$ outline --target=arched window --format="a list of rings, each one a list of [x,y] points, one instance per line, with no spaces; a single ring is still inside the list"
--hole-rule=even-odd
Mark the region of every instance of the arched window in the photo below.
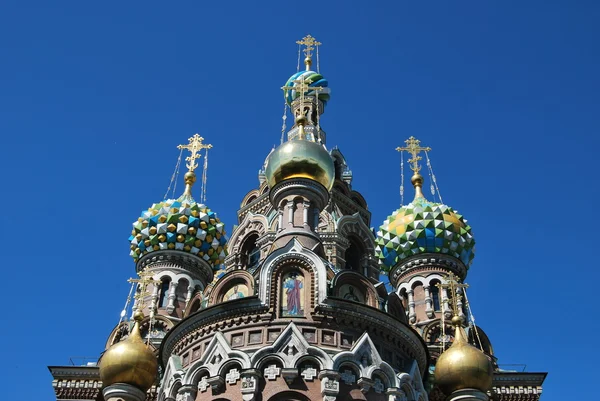
[[[360,271],[360,266],[361,260],[364,254],[364,251],[362,246],[356,238],[349,237],[350,245],[345,253],[346,269],[348,269],[356,271]]]
[[[159,298],[158,307],[165,307],[165,306],[167,302],[168,293],[170,285],[170,280],[168,279],[163,279],[161,286]]]
[[[437,288],[437,283],[431,283],[430,288],[430,292],[434,311],[440,311],[441,309],[440,296],[440,292],[438,286]]]
[[[258,239],[258,234],[251,234],[245,241],[242,247],[242,252],[243,258],[242,263],[248,268],[256,267],[260,261],[260,248],[256,243]]]

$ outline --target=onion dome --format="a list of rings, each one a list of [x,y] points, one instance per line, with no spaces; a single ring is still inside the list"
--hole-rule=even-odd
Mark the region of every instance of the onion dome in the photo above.
[[[424,253],[443,253],[457,258],[469,267],[474,257],[474,250],[475,242],[471,228],[464,217],[447,205],[431,202],[420,196],[407,205],[403,206],[394,212],[386,219],[377,234],[376,243],[376,255],[387,272],[400,261],[413,255]]]
[[[493,369],[491,362],[482,351],[468,343],[462,324],[462,319],[455,315],[451,321],[455,327],[455,338],[450,348],[443,352],[437,361],[434,375],[436,384],[442,392],[448,395],[458,390],[467,389],[474,389],[485,392],[492,387]]]
[[[411,136],[406,142],[407,147],[398,147],[398,151],[408,151],[412,156],[409,162],[414,173],[411,182],[415,188],[415,199],[407,205],[401,207],[390,215],[381,225],[376,237],[376,255],[384,271],[388,272],[396,266],[402,260],[414,255],[425,253],[439,253],[448,255],[459,259],[468,269],[474,257],[475,243],[471,228],[464,217],[450,207],[441,203],[430,202],[422,194],[423,177],[419,173],[420,167],[417,162],[422,159],[417,153],[432,150],[420,146],[420,141]],[[428,158],[428,169],[431,167]],[[430,169],[430,174],[434,177]]]
[[[202,144],[203,138],[196,134],[189,139],[189,145],[179,145],[178,148],[190,150],[191,155],[186,158],[188,171],[184,176],[186,187],[182,196],[177,199],[170,199],[154,204],[149,208],[141,213],[140,217],[133,224],[132,234],[129,238],[131,250],[130,254],[136,262],[144,255],[155,251],[168,250],[175,250],[185,252],[200,257],[214,267],[222,263],[227,255],[226,245],[227,239],[224,225],[213,211],[203,204],[195,201],[191,194],[192,187],[196,180],[194,169],[199,165],[194,161],[201,156],[197,153],[202,149],[208,149],[213,145]],[[205,160],[203,176],[206,177],[206,158]]]
[[[154,204],[142,213],[133,226],[132,234],[129,238],[131,249],[130,255],[137,261],[142,255],[161,250],[177,250],[199,256],[213,266],[222,264],[227,254],[226,247],[227,239],[224,224],[218,218],[216,213],[203,204],[195,202],[187,190],[179,199],[169,199]],[[186,183],[190,188],[196,174],[189,172],[185,174]]]
[[[142,312],[137,312],[134,317],[135,323],[130,335],[124,340],[112,346],[102,355],[99,365],[99,373],[104,386],[108,386],[117,383],[122,383],[132,385],[145,392],[154,384],[158,373],[158,363],[156,357],[148,346],[143,341],[140,334],[139,325],[143,317]]]
[[[272,152],[267,159],[265,173],[270,189],[278,183],[288,179],[297,178],[306,178],[321,183],[328,191],[332,188],[335,178],[335,170],[333,160],[323,145],[310,141],[298,139],[286,142],[281,145]]]
[[[328,88],[328,81],[320,74],[313,71],[307,70],[305,71],[300,71],[292,75],[286,82],[284,88],[293,88],[291,89],[284,89],[284,96],[287,104],[291,105],[293,101],[299,97],[302,90],[298,90],[302,81],[308,85],[308,90],[303,94],[306,96],[314,96],[316,91],[309,89],[312,87],[320,88],[318,95],[318,99],[322,101],[325,106],[331,97]]]

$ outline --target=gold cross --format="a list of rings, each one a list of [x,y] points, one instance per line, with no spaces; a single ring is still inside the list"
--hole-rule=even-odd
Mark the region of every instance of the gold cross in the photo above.
[[[452,299],[452,304],[453,314],[457,316],[459,315],[459,309],[458,304],[462,297],[460,293],[457,293],[457,290],[462,288],[462,289],[470,287],[467,284],[459,283],[457,277],[452,273],[448,273],[447,283],[443,284],[439,283],[435,285],[440,289],[449,289],[452,296],[451,301]]]
[[[142,310],[144,306],[144,298],[150,294],[147,287],[151,284],[158,285],[162,284],[160,280],[154,280],[151,272],[146,269],[138,273],[139,279],[129,278],[128,282],[138,284],[138,290],[134,296],[137,301],[137,309]]]
[[[411,170],[417,174],[421,168],[417,162],[423,158],[417,155],[422,151],[428,152],[432,149],[429,147],[420,147],[420,141],[412,136],[407,140],[405,142],[407,147],[399,147],[395,149],[400,152],[402,151],[406,151],[411,154],[412,158],[407,161],[411,164]]]
[[[304,52],[307,58],[311,58],[312,56],[312,51],[316,48],[313,46],[318,46],[322,44],[322,43],[317,41],[315,38],[310,35],[305,36],[303,39],[296,42],[297,44],[306,46],[305,47]]]
[[[203,142],[204,138],[200,136],[196,132],[196,134],[188,139],[189,143],[188,145],[178,145],[177,148],[180,149],[185,149],[190,151],[191,155],[186,158],[186,166],[190,172],[193,172],[199,165],[194,161],[200,157],[200,155],[198,152],[202,149],[208,149],[212,148],[212,144],[204,144]]]
[[[294,90],[299,91],[300,105],[301,112],[305,112],[303,110],[306,99],[305,93],[309,91],[315,91],[315,97],[318,99],[319,92],[323,91],[327,88],[323,87],[314,87],[308,86],[313,82],[309,78],[307,81],[303,75],[300,78],[292,81],[294,85],[290,86],[285,86],[281,88],[285,92],[289,90]]]

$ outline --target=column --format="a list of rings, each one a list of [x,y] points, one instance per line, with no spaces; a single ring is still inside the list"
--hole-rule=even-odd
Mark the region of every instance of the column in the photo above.
[[[433,318],[434,314],[432,304],[432,300],[430,291],[430,287],[429,285],[425,285],[424,287],[426,308],[426,313],[429,318]]]
[[[175,309],[176,292],[176,288],[179,282],[171,281],[168,292],[168,304],[166,308],[166,309],[168,313],[172,313]]]
[[[146,401],[146,393],[135,387],[129,384],[121,383],[115,383],[104,388],[102,391],[103,396],[105,401]]]
[[[284,211],[280,210],[278,212],[278,231],[281,231],[283,228],[283,212]]]
[[[339,384],[340,374],[333,370],[323,370],[319,372],[318,377],[321,383],[321,393],[323,397],[323,401],[336,401],[337,396],[339,393]]]
[[[441,289],[442,303],[442,311],[443,313],[445,318],[448,319],[452,318],[452,312],[450,307],[449,306],[449,301],[448,297],[447,288],[443,288]]]
[[[307,227],[309,225],[308,216],[309,211],[310,207],[310,202],[306,200],[305,200],[303,204],[303,223],[304,227]]]
[[[288,224],[289,226],[293,226],[294,202],[292,201],[288,202],[287,202],[286,206],[288,207]]]
[[[416,321],[416,315],[414,297],[414,293],[412,289],[408,291],[407,292],[408,296],[409,314],[409,319],[410,323],[415,323]]]

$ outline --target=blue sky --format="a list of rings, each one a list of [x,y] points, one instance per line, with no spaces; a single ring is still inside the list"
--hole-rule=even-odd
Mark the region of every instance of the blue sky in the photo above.
[[[477,240],[477,255],[468,277],[469,296],[477,321],[489,335],[501,364],[526,364],[529,371],[549,371],[542,400],[592,399],[597,352],[593,339],[600,329],[596,317],[598,280],[595,231],[599,192],[596,161],[599,142],[600,3],[592,1],[480,1],[280,2],[63,2],[4,1],[0,7],[0,162],[4,207],[2,239],[5,247],[2,263],[4,296],[3,353],[0,375],[6,400],[54,400],[47,365],[68,364],[70,356],[97,356],[117,320],[129,288],[125,280],[135,274],[127,243],[131,223],[143,209],[163,198],[179,152],[175,147],[197,131],[215,146],[210,153],[207,204],[232,228],[238,206],[246,192],[257,186],[257,171],[271,147],[279,142],[283,99],[279,89],[296,70],[297,52],[295,41],[309,33],[321,41],[321,72],[328,78],[333,95],[322,120],[329,146],[340,146],[354,174],[354,188],[365,195],[376,227],[399,205],[399,158],[394,149],[412,134],[434,149],[430,154],[444,200],[468,218]]]

